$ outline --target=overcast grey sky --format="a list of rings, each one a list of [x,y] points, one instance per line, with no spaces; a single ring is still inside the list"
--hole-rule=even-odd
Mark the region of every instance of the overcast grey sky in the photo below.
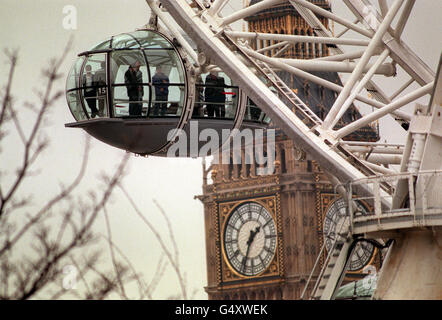
[[[148,7],[143,0],[40,0],[2,1],[0,15],[0,35],[2,48],[19,48],[19,62],[14,80],[14,93],[18,104],[24,101],[36,101],[34,88],[42,88],[41,68],[47,67],[50,59],[61,54],[70,37],[74,36],[74,43],[62,67],[64,78],[58,82],[58,88],[64,89],[66,76],[78,53],[86,50],[107,37],[141,27],[146,23],[149,16]],[[157,200],[169,215],[176,233],[181,255],[182,268],[186,270],[191,289],[198,289],[196,298],[206,298],[203,288],[206,280],[203,214],[202,205],[192,197],[202,193],[201,159],[187,159],[143,158],[132,156],[130,164],[130,172],[124,182],[137,204],[165,236],[168,229],[153,203],[153,199]],[[80,129],[66,129],[63,124],[74,121],[63,96],[52,111],[48,131],[52,139],[50,148],[37,165],[51,167],[25,186],[26,191],[32,191],[35,200],[40,202],[58,189],[58,181],[70,181],[78,171],[86,133]],[[141,272],[149,279],[153,276],[160,251],[155,239],[129,207],[123,196],[116,195],[109,210],[115,241]],[[90,163],[82,185],[85,190],[96,186],[96,180],[102,170],[112,172],[125,152],[93,139]],[[165,298],[176,293],[177,281],[173,273],[168,273],[153,297]],[[76,31],[63,29],[63,8],[67,5],[74,5],[77,10],[78,22]],[[14,154],[15,148],[5,149],[0,162],[2,167],[11,168],[19,163]],[[6,82],[6,57],[1,55],[1,86]],[[20,146],[20,141],[7,140],[9,146]],[[97,223],[101,225],[104,232],[104,223],[102,219]]]
[[[63,71],[66,76],[78,53],[86,50],[109,36],[138,28],[148,22],[149,10],[144,0],[19,0],[2,0],[0,14],[0,36],[2,48],[18,48],[20,56],[13,91],[18,103],[36,100],[33,88],[41,88],[41,69],[46,66],[50,58],[60,55],[69,38],[74,36],[74,43],[63,65]],[[165,225],[151,199],[156,199],[164,208],[172,220],[180,250],[182,267],[186,272],[190,288],[198,290],[195,298],[206,299],[203,287],[206,283],[203,208],[200,202],[192,197],[202,193],[201,159],[131,158],[130,173],[124,181],[139,206],[162,232],[166,232]],[[79,168],[85,133],[79,129],[66,129],[63,124],[74,121],[63,98],[53,110],[49,127],[52,140],[51,148],[39,162],[39,166],[50,166],[50,177],[47,172],[26,185],[26,189],[34,193],[36,201],[47,198],[50,193],[58,188],[58,182],[68,180],[73,177]],[[135,263],[138,269],[150,279],[156,265],[152,262],[158,258],[159,249],[155,240],[128,207],[128,203],[120,196],[116,196],[110,209],[115,240]],[[435,71],[441,51],[442,11],[442,0],[418,0],[403,37],[412,49]],[[96,185],[96,179],[102,169],[111,171],[125,152],[93,140],[91,160],[83,186],[85,190]],[[177,282],[172,272],[160,284],[155,298],[164,298],[177,292]],[[76,30],[66,30],[63,26],[63,7],[73,5],[77,11],[78,22]],[[4,153],[0,162],[1,168],[11,168],[19,161],[14,157],[12,148]],[[2,87],[6,80],[6,58],[0,58],[0,77]],[[397,128],[385,127],[381,130],[385,137],[392,135]],[[335,0],[332,4],[337,11],[342,10],[342,2]],[[58,88],[64,88],[64,79],[58,83]],[[10,140],[8,145],[12,147],[18,142]],[[233,10],[229,5],[225,10]],[[239,6],[242,1],[236,1]]]

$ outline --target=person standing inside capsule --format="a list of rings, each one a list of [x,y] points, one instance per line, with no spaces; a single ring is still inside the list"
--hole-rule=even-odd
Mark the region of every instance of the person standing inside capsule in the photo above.
[[[140,70],[140,63],[141,62],[137,61],[131,64],[126,72],[124,77],[127,90],[127,94],[129,98],[129,115],[134,116],[141,116],[142,112],[142,99],[144,94],[144,90],[142,85],[143,81],[142,77],[142,73]]]
[[[226,102],[225,83],[225,79],[218,74],[217,77],[217,81],[218,89],[216,95],[217,108],[216,112],[219,114],[217,116],[221,118],[225,118],[225,106]]]
[[[169,94],[168,90],[169,80],[168,76],[164,74],[160,65],[156,67],[156,73],[152,78],[152,82],[155,87],[155,97],[156,103],[154,104],[154,108],[153,112],[154,116],[164,116],[166,112],[167,107],[168,95]]]
[[[88,105],[91,111],[91,118],[95,118],[98,113],[98,111],[96,107],[96,101],[97,91],[95,87],[95,81],[94,76],[92,73],[92,69],[91,65],[86,65],[85,70],[87,71],[86,72],[83,76],[83,85],[84,89],[83,94]]]
[[[208,117],[216,117],[225,118],[225,100],[224,87],[225,85],[224,78],[219,76],[218,71],[211,71],[209,75],[207,75],[205,82],[206,87],[205,90],[205,101],[209,103],[207,103],[207,113]]]

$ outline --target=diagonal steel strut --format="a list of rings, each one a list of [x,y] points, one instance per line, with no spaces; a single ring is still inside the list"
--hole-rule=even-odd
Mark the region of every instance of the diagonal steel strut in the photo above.
[[[315,134],[277,97],[270,90],[230,48],[228,38],[224,36],[223,31],[217,22],[209,16],[205,16],[203,21],[200,16],[196,14],[184,0],[161,0],[161,2],[175,20],[196,43],[199,47],[204,48],[206,55],[238,84],[241,89],[259,105],[286,134],[300,145],[303,150],[315,158],[322,167],[342,181],[349,181],[366,176],[333,149],[330,143]],[[372,194],[371,189],[362,186],[361,192],[365,194]]]

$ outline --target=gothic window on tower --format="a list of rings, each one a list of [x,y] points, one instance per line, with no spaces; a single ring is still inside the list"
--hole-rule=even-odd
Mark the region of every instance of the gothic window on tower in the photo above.
[[[251,175],[251,164],[253,160],[252,156],[247,152],[245,154],[245,161],[246,165],[245,168],[246,172],[245,173],[245,177],[250,177]]]
[[[301,44],[300,43],[296,43],[295,46],[295,58],[298,59],[301,57],[301,46],[300,48]],[[295,29],[294,32],[295,35],[299,35],[299,30],[297,29]]]
[[[337,99],[338,95],[339,94],[335,91],[333,91],[332,90],[334,99]],[[335,81],[335,83],[339,85],[339,82],[337,78]]]
[[[269,166],[272,164],[266,163],[264,165],[263,160],[263,159],[266,159],[268,160],[266,161],[271,161],[267,156],[267,152],[265,149],[262,154],[263,154],[263,158],[261,161],[261,166],[265,168],[266,165]],[[259,173],[262,174],[262,172]]]
[[[239,154],[239,159],[237,156],[236,161],[234,157],[233,161],[233,175],[234,179],[239,179],[241,170],[241,157]]]
[[[313,45],[315,44],[311,43],[307,43],[308,49],[308,54],[307,58],[309,59],[313,58]],[[309,30],[307,30],[307,34],[308,36],[312,36],[311,31]]]
[[[283,53],[282,56],[286,58],[288,58],[291,56],[288,56],[288,52],[289,52],[287,48]],[[285,34],[285,30],[281,30],[280,33],[281,34]],[[283,48],[282,46],[280,49],[277,50],[279,50]]]
[[[245,177],[250,177],[251,173],[251,165],[250,163],[246,163],[246,172]]]
[[[241,165],[243,164],[236,164],[235,167],[235,178],[238,179],[240,178],[241,174]]]
[[[318,95],[322,104],[323,103],[325,102],[325,90],[323,86],[317,86],[318,90]]]
[[[352,107],[350,112],[351,116],[351,121],[356,121],[358,118],[358,113],[355,107]]]
[[[305,48],[304,46],[304,59],[308,59],[310,58],[309,55],[309,49],[310,43],[306,42],[304,44]],[[307,30],[305,33],[306,37],[308,35]]]
[[[322,121],[323,119],[324,121],[326,114],[326,113],[325,109],[323,105],[323,103],[322,103],[318,105],[319,114],[318,115]]]
[[[321,52],[323,57],[328,56],[328,48],[326,44],[322,44],[322,52]]]
[[[230,161],[228,167],[229,172],[228,173],[228,177],[229,179],[233,179],[234,177],[234,170],[233,159],[231,156]]]
[[[281,173],[286,173],[287,171],[286,164],[285,149],[283,146],[280,150],[281,167]]]
[[[312,164],[311,160],[307,160],[307,172],[312,172]]]
[[[306,80],[304,80],[303,83],[304,94],[306,98],[309,98],[310,94],[310,85],[308,81]]]
[[[315,58],[321,57],[320,48],[320,44],[316,43],[315,44]]]
[[[306,45],[303,41],[300,45],[301,45],[300,50],[300,54],[299,58],[301,59],[305,59],[306,57]],[[305,31],[303,30],[301,30],[300,34],[301,36],[305,36]]]

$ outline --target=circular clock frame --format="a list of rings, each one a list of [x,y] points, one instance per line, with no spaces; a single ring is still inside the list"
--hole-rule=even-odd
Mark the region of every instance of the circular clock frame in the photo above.
[[[271,264],[277,252],[278,242],[277,231],[277,227],[275,219],[268,209],[261,203],[253,201],[248,201],[240,204],[235,207],[228,216],[223,229],[223,238],[222,242],[225,259],[232,270],[238,275],[242,277],[255,277],[260,275],[266,271]]]
[[[349,219],[345,220],[347,204],[345,200],[341,198],[337,198],[329,204],[325,212],[323,224],[323,240],[325,244],[327,252],[329,252],[337,235],[336,234],[337,230],[341,230],[344,224],[349,225]],[[355,246],[348,269],[351,272],[356,272],[361,270],[373,260],[375,252],[375,248],[371,243],[364,241],[359,241]],[[366,207],[363,203],[356,201],[358,206],[356,209],[357,214],[364,215],[368,214]]]

